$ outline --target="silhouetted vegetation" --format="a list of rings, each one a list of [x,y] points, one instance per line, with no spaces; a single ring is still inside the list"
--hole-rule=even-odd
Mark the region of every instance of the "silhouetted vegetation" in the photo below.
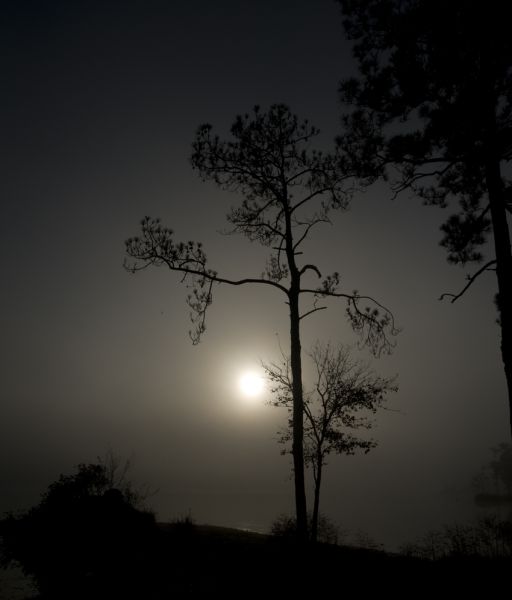
[[[231,128],[231,139],[221,140],[209,124],[200,126],[196,134],[191,161],[203,180],[212,182],[226,190],[236,192],[242,196],[241,204],[232,208],[227,218],[232,233],[238,233],[269,248],[270,254],[263,276],[227,279],[208,266],[206,254],[200,242],[175,242],[172,230],[161,225],[159,219],[143,218],[141,236],[127,239],[126,251],[131,260],[124,266],[132,272],[152,266],[164,266],[179,274],[193,292],[187,297],[195,330],[190,335],[196,344],[204,332],[207,309],[211,305],[214,284],[240,285],[253,284],[276,290],[285,296],[289,309],[290,335],[290,362],[293,405],[292,415],[294,479],[298,534],[304,541],[307,537],[307,523],[303,447],[303,403],[300,324],[303,319],[327,307],[318,305],[320,301],[330,297],[345,299],[348,318],[365,343],[376,353],[390,349],[390,336],[396,333],[392,314],[376,301],[357,292],[339,291],[340,278],[337,272],[323,277],[318,266],[307,262],[299,263],[303,243],[317,225],[329,222],[329,215],[332,210],[343,210],[348,207],[352,190],[346,183],[352,176],[335,156],[311,149],[310,143],[320,132],[306,120],[301,121],[284,105],[278,103],[265,112],[256,106],[252,113],[237,117]],[[299,298],[310,299],[310,305],[301,311]],[[304,283],[311,275],[320,282],[317,286]],[[373,306],[364,308],[360,305],[366,302]]]
[[[354,43],[354,55],[359,64],[360,76],[344,80],[340,88],[342,101],[349,110],[343,118],[344,130],[340,142],[348,160],[366,185],[381,177],[392,182],[395,195],[404,190],[412,190],[428,205],[447,207],[458,201],[458,212],[450,215],[442,227],[443,237],[440,243],[448,250],[448,260],[454,264],[484,263],[469,276],[461,292],[442,294],[455,302],[484,272],[495,271],[498,285],[497,305],[502,336],[501,348],[509,394],[511,434],[512,430],[512,254],[507,213],[512,211],[512,185],[506,173],[512,157],[512,40],[509,29],[511,12],[508,3],[493,0],[485,5],[479,2],[427,0],[390,0],[339,0],[343,11],[345,33]],[[482,247],[491,236],[495,252],[484,259]]]
[[[338,526],[324,514],[320,513],[316,516],[316,526],[313,525],[313,515],[309,512],[308,517],[310,531],[316,530],[316,536],[313,541],[322,543],[333,544],[337,544],[340,532]],[[270,534],[275,537],[293,540],[296,538],[296,531],[297,527],[295,518],[285,514],[280,514],[271,525]]]
[[[92,518],[81,521],[88,512],[66,510],[67,537],[63,537],[64,524],[37,530],[37,534],[57,533],[58,539],[39,538],[39,550],[32,547],[36,539],[32,521],[24,521],[28,528],[7,532],[11,549],[16,535],[18,552],[25,545],[24,553],[37,557],[41,600],[59,598],[117,600],[146,598],[150,600],[209,596],[259,598],[263,596],[306,594],[339,594],[341,583],[345,593],[359,594],[392,592],[416,595],[420,584],[421,591],[434,593],[453,585],[460,595],[462,590],[471,591],[476,583],[484,584],[488,593],[508,580],[511,563],[510,529],[504,523],[488,521],[476,533],[468,528],[452,527],[410,545],[400,555],[386,552],[366,534],[357,531],[352,545],[339,545],[334,542],[339,530],[327,519],[319,518],[319,544],[297,544],[294,518],[280,516],[272,526],[273,536],[227,528],[196,524],[188,517],[166,524],[153,524],[142,536],[139,526],[129,517],[117,506],[114,521],[112,511],[97,507],[103,503],[102,496],[95,496],[99,502],[91,515],[106,527],[106,531],[93,527],[84,533],[85,525],[91,525]],[[43,558],[42,546],[52,554]],[[5,519],[2,523],[2,536],[6,532]],[[56,551],[57,542],[66,545]]]
[[[370,430],[374,422],[370,418],[384,402],[388,393],[397,390],[394,379],[381,377],[375,374],[368,365],[351,357],[350,347],[342,346],[335,350],[330,345],[322,346],[318,342],[308,355],[315,368],[316,376],[310,387],[304,389],[304,454],[305,464],[312,468],[314,484],[314,500],[311,518],[310,539],[316,542],[319,525],[320,496],[323,468],[327,463],[327,456],[333,453],[351,455],[360,450],[367,453],[377,445],[374,439],[354,435],[354,430]],[[287,445],[285,452],[289,452],[289,443],[293,441],[292,430],[292,379],[289,360],[285,359],[282,365],[273,364],[263,365],[271,382],[272,404],[277,407],[284,407],[289,411],[288,427],[280,433],[279,443]]]
[[[444,527],[439,530],[430,532],[415,543],[404,546],[403,550],[405,554],[435,561],[440,559],[459,558],[512,559],[512,522],[499,519],[495,514],[487,517],[481,517],[473,523],[463,525],[459,524]]]
[[[113,487],[113,477],[117,474],[104,463],[92,464],[80,464],[73,475],[63,475],[48,487],[39,504],[25,513],[7,515],[0,523],[0,534],[3,539],[2,565],[15,561],[20,564],[25,574],[31,577],[45,598],[68,598],[115,597],[122,597],[137,588],[139,571],[151,569],[151,551],[156,545],[158,531],[153,514],[135,508],[136,493],[123,472],[119,473],[121,489]]]

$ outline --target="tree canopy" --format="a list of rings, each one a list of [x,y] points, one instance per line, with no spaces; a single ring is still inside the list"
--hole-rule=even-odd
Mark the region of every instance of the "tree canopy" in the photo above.
[[[340,91],[345,110],[340,145],[348,162],[366,185],[380,178],[389,180],[395,195],[410,189],[429,205],[456,207],[443,224],[441,243],[446,249],[449,262],[457,264],[480,263],[459,292],[442,294],[455,301],[486,271],[495,271],[498,285],[497,303],[502,336],[502,354],[508,386],[512,428],[512,260],[507,213],[511,212],[512,185],[508,171],[512,155],[512,41],[509,30],[510,10],[509,4],[493,0],[484,7],[479,3],[433,0],[338,0],[341,5],[345,32],[353,44],[353,51],[360,73],[341,82]],[[494,248],[485,244],[492,238]]]

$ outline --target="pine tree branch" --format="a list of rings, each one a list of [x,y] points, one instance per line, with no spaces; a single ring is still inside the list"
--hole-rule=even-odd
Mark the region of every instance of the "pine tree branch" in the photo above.
[[[323,306],[321,307],[316,307],[308,311],[299,317],[300,321],[301,320],[314,313],[321,310],[324,310],[328,307]]]
[[[472,275],[467,275],[468,282],[460,292],[456,294],[452,293],[442,293],[438,300],[442,300],[446,297],[451,297],[450,303],[455,303],[469,288],[480,275],[486,271],[494,271],[495,269],[489,268],[497,262],[495,259],[490,261],[484,265],[477,271]]]

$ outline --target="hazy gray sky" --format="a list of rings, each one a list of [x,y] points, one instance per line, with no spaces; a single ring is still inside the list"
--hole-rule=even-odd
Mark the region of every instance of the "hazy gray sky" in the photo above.
[[[257,369],[260,360],[276,359],[287,342],[287,309],[274,290],[219,288],[209,315],[207,332],[200,346],[190,345],[186,290],[169,271],[149,270],[132,277],[123,270],[124,239],[137,233],[143,215],[159,216],[176,231],[176,238],[202,240],[213,268],[232,277],[261,274],[265,252],[242,238],[219,236],[228,207],[238,199],[200,182],[187,163],[196,126],[207,121],[224,134],[237,113],[283,101],[323,130],[318,143],[327,148],[339,129],[338,80],[354,69],[336,5],[330,0],[128,1],[5,2],[0,28],[1,161],[1,320],[0,511],[31,506],[50,482],[80,462],[92,461],[111,447],[119,456],[134,457],[134,478],[159,490],[151,501],[162,521],[189,512],[200,522],[266,530],[277,513],[293,511],[290,458],[280,456],[275,434],[286,415],[265,405],[265,394],[250,403],[239,391],[237,380],[246,369]],[[376,362],[375,369],[387,375],[398,373],[400,389],[374,430],[380,446],[367,456],[333,458],[326,470],[321,509],[347,529],[362,529],[388,545],[408,540],[432,527],[471,514],[471,478],[490,457],[488,448],[508,439],[505,388],[493,302],[495,283],[491,274],[455,305],[436,301],[441,292],[461,289],[465,271],[447,265],[437,231],[446,214],[405,196],[391,202],[388,188],[377,187],[355,197],[350,212],[335,215],[333,226],[318,231],[306,248],[323,272],[339,271],[346,289],[371,294],[391,308],[402,330],[395,353]],[[303,323],[304,348],[318,339],[352,343],[356,340],[344,318],[344,304],[334,304]]]

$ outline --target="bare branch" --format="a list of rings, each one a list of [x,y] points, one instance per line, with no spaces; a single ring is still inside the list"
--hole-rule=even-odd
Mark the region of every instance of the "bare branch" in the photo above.
[[[312,221],[308,223],[301,223],[302,226],[306,226],[304,231],[297,241],[293,246],[294,252],[309,234],[310,230],[315,226],[320,223],[332,223],[327,217],[317,217],[319,218],[312,219]]]
[[[295,213],[298,209],[310,201],[314,198],[325,194],[331,192],[333,196],[338,197],[339,193],[336,193],[335,189],[336,185],[335,184],[316,189],[291,207],[291,213]],[[339,197],[339,204],[341,208],[345,208],[346,206]]]
[[[311,264],[305,264],[300,271],[300,275],[302,275],[308,270],[312,270],[317,274],[320,279],[322,276],[319,270],[315,265]]]
[[[442,293],[438,300],[443,300],[446,296],[451,298],[450,302],[453,303],[457,301],[469,288],[480,275],[486,271],[495,271],[495,269],[489,268],[497,262],[495,259],[488,262],[472,275],[467,275],[466,279],[468,282],[460,292],[456,294],[452,293]]]
[[[321,310],[324,310],[328,307],[322,306],[320,307],[316,307],[308,311],[299,317],[300,321],[301,320],[314,313]]]
[[[442,177],[454,164],[453,162],[449,162],[444,168],[425,172],[415,172],[410,175],[404,175],[403,179],[397,183],[391,186],[392,192],[393,190],[392,200],[396,199],[400,193],[410,188],[414,188],[415,184],[422,179],[434,177]],[[445,161],[435,161],[433,160],[429,162],[447,162]],[[426,161],[422,161],[422,165],[426,164]],[[409,164],[413,164],[410,160]]]

